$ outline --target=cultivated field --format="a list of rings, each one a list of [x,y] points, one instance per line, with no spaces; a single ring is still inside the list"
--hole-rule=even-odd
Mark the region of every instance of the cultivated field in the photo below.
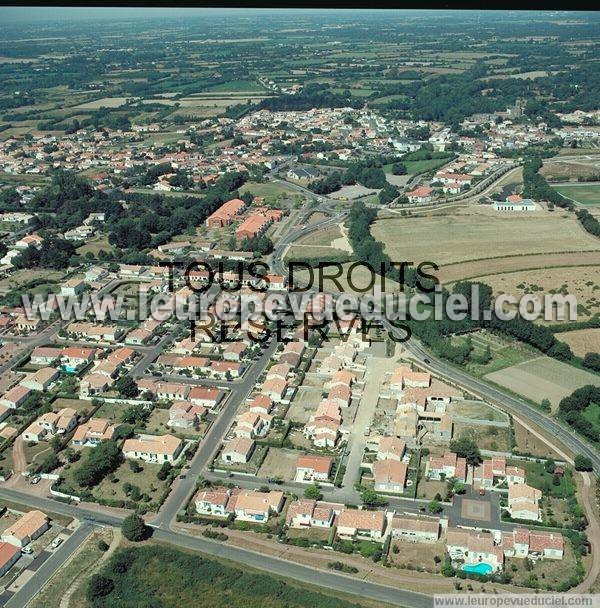
[[[87,109],[91,110],[98,109],[103,107],[108,108],[114,108],[122,106],[126,104],[129,98],[125,97],[105,97],[85,103],[80,104],[74,107],[74,109]]]
[[[507,256],[503,257],[489,257],[476,260],[445,265],[440,270],[437,275],[442,283],[447,284],[463,279],[488,276],[491,269],[496,273],[507,273],[519,271],[542,269],[549,269],[555,267],[578,267],[600,265],[600,251],[585,251],[580,253],[562,253]]]
[[[555,189],[561,194],[572,200],[583,205],[600,205],[600,185],[596,184],[575,184],[569,185],[555,186]]]
[[[582,357],[589,352],[598,352],[600,341],[600,328],[589,328],[566,332],[562,332],[556,335],[560,341],[567,343],[575,354]]]
[[[511,294],[518,300],[526,294],[537,294],[543,306],[544,296],[554,294],[568,294],[576,297],[578,306],[577,311],[579,317],[586,317],[594,314],[600,310],[600,282],[597,282],[600,275],[600,265],[598,266],[585,266],[542,269],[481,276],[477,279],[491,286],[496,296],[501,293]]]
[[[527,214],[501,214],[486,206],[464,208],[445,214],[392,218],[375,222],[371,230],[373,236],[384,244],[385,250],[393,261],[409,260],[414,261],[432,260],[440,265],[490,257],[520,254],[547,253],[596,250],[600,249],[600,241],[582,230],[575,216],[557,212],[551,213],[543,210]]]
[[[532,401],[539,403],[545,398],[549,399],[555,411],[561,399],[570,394],[577,388],[589,384],[600,386],[600,376],[576,368],[545,356],[540,357],[486,375],[485,378],[498,384]]]

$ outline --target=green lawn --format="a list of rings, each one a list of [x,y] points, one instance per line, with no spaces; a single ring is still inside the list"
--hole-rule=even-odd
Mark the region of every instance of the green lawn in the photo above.
[[[158,480],[156,476],[162,465],[152,464],[141,461],[137,461],[143,469],[135,474],[131,469],[129,461],[125,460],[112,475],[106,477],[90,491],[96,500],[112,500],[116,501],[129,499],[123,488],[123,484],[128,483],[138,487],[142,494],[147,494],[150,498],[150,502],[159,497],[165,486],[165,482]],[[74,481],[74,473],[87,458],[87,452],[96,448],[82,448],[81,453],[81,459],[75,463],[66,466],[60,474],[65,480],[65,484],[71,487],[78,493],[85,491]]]
[[[435,159],[411,161],[399,161],[406,166],[407,172],[409,175],[413,175],[423,173],[434,170],[449,162],[449,158],[444,159]],[[391,173],[392,169],[392,164],[383,165],[384,172]]]
[[[510,343],[506,342],[497,336],[487,335],[477,332],[470,335],[473,348],[471,355],[471,359],[475,359],[484,353],[489,343],[491,349],[492,359],[486,364],[477,363],[473,361],[467,363],[466,368],[470,373],[478,377],[482,377],[487,374],[524,362],[536,356],[536,352],[530,347],[515,340]],[[452,344],[457,345],[465,342],[468,338],[465,336],[458,336],[451,339]]]
[[[600,205],[600,185],[595,185],[592,184],[588,185],[577,185],[555,186],[554,188],[561,194],[583,205],[589,206]]]
[[[596,430],[600,431],[600,404],[596,404],[592,403],[583,411],[582,415]]]
[[[274,198],[283,195],[291,196],[296,193],[292,189],[285,186],[285,184],[268,182],[262,183],[252,182],[248,182],[239,188],[241,194],[248,192],[255,196],[260,196],[268,198]]]
[[[409,161],[404,162],[407,169],[408,174],[417,174],[424,173],[430,171],[435,170],[440,167],[449,162],[450,159],[433,159],[429,160]]]
[[[558,498],[566,498],[574,494],[575,488],[573,483],[571,469],[564,467],[565,473],[561,480],[559,485],[554,485],[553,480],[553,474],[546,472],[543,460],[539,462],[519,461],[515,460],[510,463],[525,469],[526,476],[528,484],[536,488],[549,493],[552,496]]]

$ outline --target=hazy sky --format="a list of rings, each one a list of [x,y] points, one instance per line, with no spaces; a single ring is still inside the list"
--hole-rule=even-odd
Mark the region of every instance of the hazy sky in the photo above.
[[[124,8],[110,7],[106,8],[92,7],[43,7],[0,7],[0,21],[24,22],[43,21],[70,21],[96,19],[145,19],[154,17],[161,18],[181,18],[211,14],[223,14],[226,10],[227,14],[246,14],[260,10],[268,10],[273,11],[277,9],[210,8]],[[339,13],[345,11],[335,10]]]

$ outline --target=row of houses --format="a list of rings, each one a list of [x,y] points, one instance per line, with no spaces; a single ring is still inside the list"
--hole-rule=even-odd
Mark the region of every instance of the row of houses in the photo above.
[[[396,414],[394,426],[394,435],[406,441],[411,447],[415,447],[422,435],[427,435],[429,439],[441,442],[447,442],[452,439],[454,423],[452,415],[447,411],[447,407],[459,393],[438,380],[434,381],[428,372],[415,371],[404,365],[393,371],[384,383],[383,395],[389,398],[397,398]]]
[[[508,490],[508,505],[507,510],[514,519],[541,521],[542,517],[539,503],[542,494],[540,490],[527,485],[525,471],[522,467],[507,465],[504,457],[485,458],[480,465],[471,468],[471,475],[465,458],[458,457],[455,453],[447,452],[441,457],[430,456],[426,464],[425,474],[427,479],[440,480],[453,478],[463,483],[470,482],[476,490],[488,490],[499,489],[503,491]]]

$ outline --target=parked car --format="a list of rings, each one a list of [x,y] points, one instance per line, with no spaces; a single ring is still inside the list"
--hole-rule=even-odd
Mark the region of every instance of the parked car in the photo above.
[[[33,549],[30,547],[29,546],[22,548],[21,551],[24,554],[31,554],[33,553]]]
[[[39,475],[35,475],[31,478],[30,483],[31,484],[35,485],[38,484],[41,480],[41,476]]]
[[[57,548],[63,541],[63,539],[59,537],[56,537],[52,542],[51,544],[52,548]]]

